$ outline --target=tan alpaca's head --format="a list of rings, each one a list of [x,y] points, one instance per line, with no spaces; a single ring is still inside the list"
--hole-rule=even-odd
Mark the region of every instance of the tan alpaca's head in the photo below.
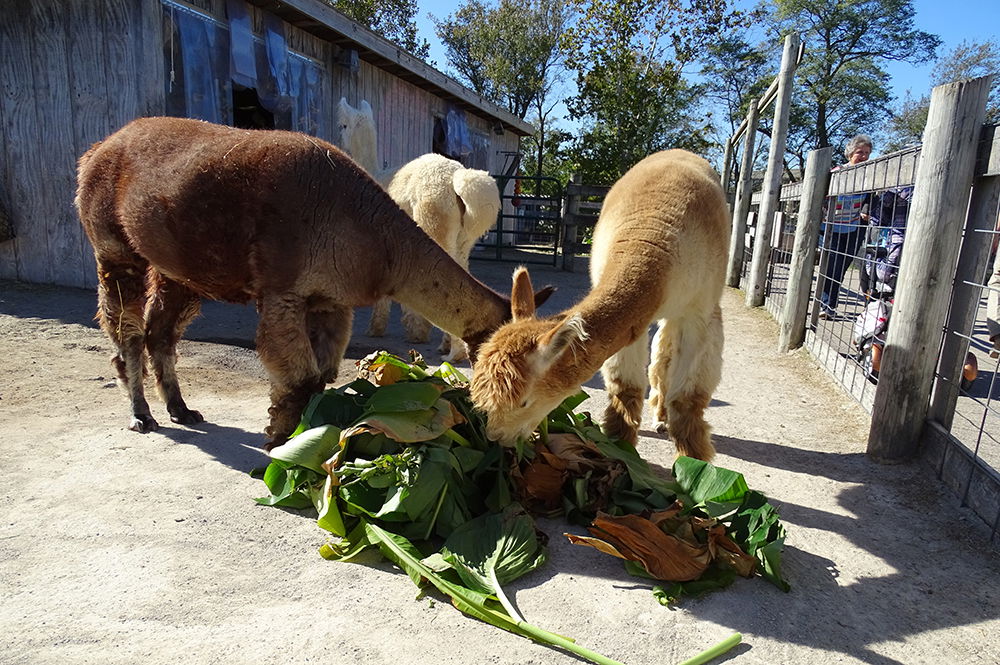
[[[474,369],[471,387],[472,403],[487,416],[487,436],[507,447],[530,435],[548,414],[580,386],[564,363],[566,354],[573,354],[576,345],[587,339],[580,315],[566,314],[539,320],[535,315],[535,299],[529,275],[523,267],[514,272],[511,300],[512,321],[498,329],[481,348]]]

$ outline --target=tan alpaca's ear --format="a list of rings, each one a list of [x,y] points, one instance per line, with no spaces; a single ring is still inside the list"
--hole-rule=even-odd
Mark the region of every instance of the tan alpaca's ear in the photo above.
[[[519,267],[513,274],[513,285],[511,295],[511,306],[512,318],[516,321],[530,318],[534,316],[536,310],[535,303],[535,298],[531,281],[527,270],[523,267]]]
[[[550,365],[566,351],[579,342],[586,341],[590,337],[585,330],[582,317],[577,313],[566,318],[539,339],[538,344],[539,359],[546,366]]]

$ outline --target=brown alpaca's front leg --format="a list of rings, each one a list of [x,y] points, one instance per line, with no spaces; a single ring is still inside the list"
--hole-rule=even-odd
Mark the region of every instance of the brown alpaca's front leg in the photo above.
[[[182,397],[176,373],[176,346],[188,324],[196,317],[200,310],[200,298],[191,290],[151,270],[149,277],[149,297],[146,308],[146,331],[145,340],[158,390],[165,403],[172,422],[189,425],[205,421],[200,412],[188,408]]]
[[[330,305],[326,308],[310,310],[307,314],[307,325],[310,342],[323,382],[330,383],[335,381],[348,344],[350,339],[353,319],[353,309],[337,305]]]
[[[129,396],[132,413],[128,429],[141,433],[146,433],[158,429],[158,423],[151,415],[148,403],[145,398],[143,381],[145,372],[143,307],[146,295],[144,280],[145,268],[136,257],[119,261],[97,255],[98,290],[98,317],[101,327],[116,346],[118,352],[112,359],[120,384]]]
[[[272,440],[264,447],[269,450],[285,442],[298,424],[303,410],[311,395],[322,390],[325,384],[307,331],[307,313],[304,299],[287,294],[280,296],[267,296],[260,300],[260,317],[257,334],[257,348],[261,361],[268,373],[271,381],[271,405],[269,409],[270,422],[265,432]]]
[[[380,337],[384,336],[390,314],[392,301],[388,298],[381,298],[372,306],[371,317],[365,335],[375,337]]]

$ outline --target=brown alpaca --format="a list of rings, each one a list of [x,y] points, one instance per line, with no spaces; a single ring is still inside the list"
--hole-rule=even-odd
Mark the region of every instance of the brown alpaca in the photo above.
[[[201,298],[243,303],[255,300],[259,313],[256,348],[272,383],[268,448],[282,443],[293,430],[310,395],[335,378],[350,337],[354,307],[370,305],[387,294],[476,347],[510,315],[509,301],[473,278],[418,227],[367,174],[335,146],[303,134],[279,131],[245,131],[189,119],[147,118],[134,121],[89,150],[79,161],[76,206],[97,258],[99,321],[118,349],[112,361],[131,400],[131,430],[147,432],[158,428],[143,393],[144,357],[148,353],[158,388],[173,422],[189,424],[203,421],[201,414],[185,406],[175,372],[176,345],[188,323],[199,313]]]
[[[642,415],[644,392],[651,385],[650,399],[660,431],[668,428],[679,454],[709,460],[715,454],[704,412],[720,379],[723,338],[720,306],[728,249],[729,225],[725,199],[716,174],[705,160],[679,149],[648,156],[623,176],[610,190],[594,232],[591,263],[592,290],[580,303],[555,317],[535,319],[529,274],[522,268],[515,272],[511,301],[513,321],[497,330],[481,348],[472,381],[472,401],[487,414],[489,437],[507,445],[529,435],[548,413],[601,369],[610,399],[604,418],[605,432],[635,444]],[[660,321],[653,343],[653,360],[648,369],[650,324]]]

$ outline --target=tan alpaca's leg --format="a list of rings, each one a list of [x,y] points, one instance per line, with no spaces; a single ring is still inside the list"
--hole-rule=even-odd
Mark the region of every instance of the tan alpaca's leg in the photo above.
[[[443,360],[452,364],[463,362],[469,360],[468,347],[460,337],[454,336],[447,333],[443,333],[442,347],[447,346],[449,350],[443,356]],[[447,340],[447,345],[444,341]]]
[[[260,314],[256,340],[258,353],[271,381],[271,405],[269,409],[270,423],[264,431],[272,440],[265,446],[268,450],[285,442],[299,422],[302,411],[312,394],[321,391],[325,386],[307,330],[307,313],[304,299],[291,296],[271,296],[261,300],[259,308]]]
[[[713,311],[706,316],[684,320],[678,327],[673,358],[668,373],[669,391],[666,396],[668,429],[677,449],[677,454],[709,461],[714,457],[715,449],[711,441],[711,429],[704,419],[704,413],[721,378],[722,349],[724,340],[720,308],[716,305]]]
[[[351,335],[353,312],[352,308],[334,305],[327,308],[308,311],[306,321],[309,339],[323,383],[332,383],[337,377],[340,363],[343,359]]]
[[[101,244],[95,253],[98,279],[98,317],[101,327],[116,346],[117,352],[110,361],[116,370],[120,385],[128,393],[132,413],[128,428],[136,432],[145,433],[156,430],[159,425],[151,415],[144,393],[145,360],[144,345],[144,309],[146,298],[145,274],[147,267],[146,262],[124,245],[111,241]]]
[[[178,283],[168,279],[155,270],[149,270],[149,299],[146,305],[145,342],[159,393],[166,404],[172,422],[184,424],[202,423],[204,419],[199,412],[188,408],[182,397],[176,373],[176,346],[188,324],[196,317],[200,310],[200,298],[194,292]]]
[[[667,382],[672,350],[672,331],[667,320],[661,320],[652,341],[651,348],[652,359],[648,369],[648,378],[650,386],[649,404],[656,423],[656,432],[667,433],[667,408],[664,400],[669,388]]]
[[[404,330],[404,337],[408,342],[415,343],[426,343],[429,339],[432,326],[426,319],[407,307],[402,305],[402,323]]]
[[[380,298],[372,307],[371,316],[368,328],[365,335],[375,337],[380,337],[384,336],[390,314],[392,300],[388,298]]]
[[[649,356],[649,343],[648,336],[643,334],[634,342],[609,358],[603,365],[601,371],[610,401],[604,415],[603,423],[605,432],[613,438],[625,440],[633,445],[637,442],[639,428],[641,424],[644,395],[646,388],[646,367]]]

